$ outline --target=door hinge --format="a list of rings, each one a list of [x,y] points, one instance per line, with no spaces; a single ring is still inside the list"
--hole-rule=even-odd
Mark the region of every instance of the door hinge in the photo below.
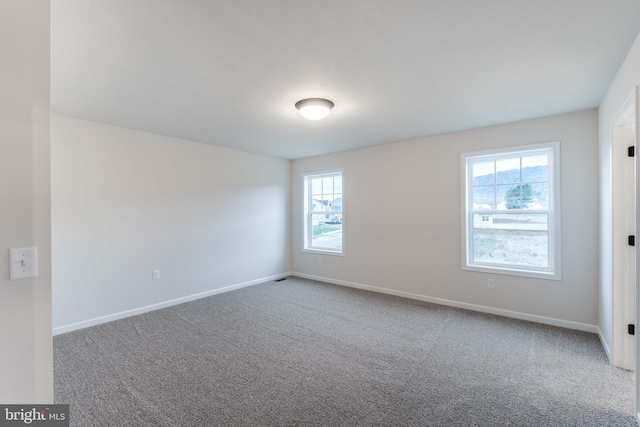
[[[633,335],[635,335],[635,325],[633,324],[629,324],[628,327],[628,334]]]
[[[633,235],[629,235],[628,238],[628,245],[631,246],[635,246],[635,236]]]
[[[635,146],[629,146],[628,149],[628,157],[634,157],[635,155]]]

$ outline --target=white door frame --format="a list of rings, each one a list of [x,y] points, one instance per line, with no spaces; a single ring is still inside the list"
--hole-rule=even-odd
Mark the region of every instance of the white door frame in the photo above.
[[[638,153],[638,143],[640,139],[640,87],[636,87],[632,94],[634,99],[635,111],[635,135],[636,146],[635,167],[636,171],[640,171],[640,153]],[[636,326],[640,325],[639,321],[640,317],[640,310],[636,309],[640,306],[640,291],[638,279],[638,266],[640,266],[640,251],[636,250],[635,267],[635,308],[634,318]],[[640,424],[640,357],[635,357],[635,413],[638,424]],[[637,208],[637,201],[640,200],[640,183],[639,185],[640,174],[636,172],[635,189],[636,215],[635,220],[635,229],[640,231],[640,213]],[[638,340],[638,331],[634,337],[635,345],[635,354],[640,356],[640,340]]]
[[[612,234],[613,238],[612,277],[612,299],[613,329],[612,338],[611,361],[614,366],[629,370],[635,370],[635,338],[627,333],[627,324],[635,324],[636,251],[634,247],[628,245],[628,236],[636,234],[635,201],[636,185],[635,166],[638,156],[630,158],[627,153],[628,146],[635,146],[636,100],[637,91],[635,89],[627,99],[612,124],[612,149],[611,154],[613,219]]]

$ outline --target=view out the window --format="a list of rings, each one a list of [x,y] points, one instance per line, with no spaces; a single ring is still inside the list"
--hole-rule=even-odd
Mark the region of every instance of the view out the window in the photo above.
[[[339,254],[343,253],[343,175],[341,171],[304,175],[304,197],[305,203],[304,246],[305,250],[319,251]]]
[[[556,155],[559,143],[546,143],[521,148],[463,155],[464,171],[466,186],[465,220],[466,230],[464,242],[466,259],[464,267],[468,269],[486,269],[501,270],[505,273],[559,279],[560,266],[559,225],[558,180]]]

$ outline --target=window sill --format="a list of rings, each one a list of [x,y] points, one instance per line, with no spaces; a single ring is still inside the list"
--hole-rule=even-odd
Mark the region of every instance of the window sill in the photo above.
[[[472,265],[463,265],[462,270],[492,274],[516,276],[521,277],[545,280],[561,281],[562,279],[560,273],[545,272],[530,270],[519,269],[499,267],[480,266]]]
[[[344,252],[342,251],[339,252],[337,251],[326,250],[311,248],[307,249],[302,249],[302,252],[307,253],[337,256],[344,256]]]

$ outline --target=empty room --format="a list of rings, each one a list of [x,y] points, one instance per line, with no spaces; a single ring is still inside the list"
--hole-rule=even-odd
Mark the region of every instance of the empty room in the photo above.
[[[640,3],[636,0],[337,1],[7,0],[0,3],[0,194],[1,242],[0,275],[0,425],[47,424],[35,416],[63,409],[66,426],[569,426],[637,425],[640,394],[635,326],[638,300],[635,231],[638,225],[636,144],[640,111]]]

